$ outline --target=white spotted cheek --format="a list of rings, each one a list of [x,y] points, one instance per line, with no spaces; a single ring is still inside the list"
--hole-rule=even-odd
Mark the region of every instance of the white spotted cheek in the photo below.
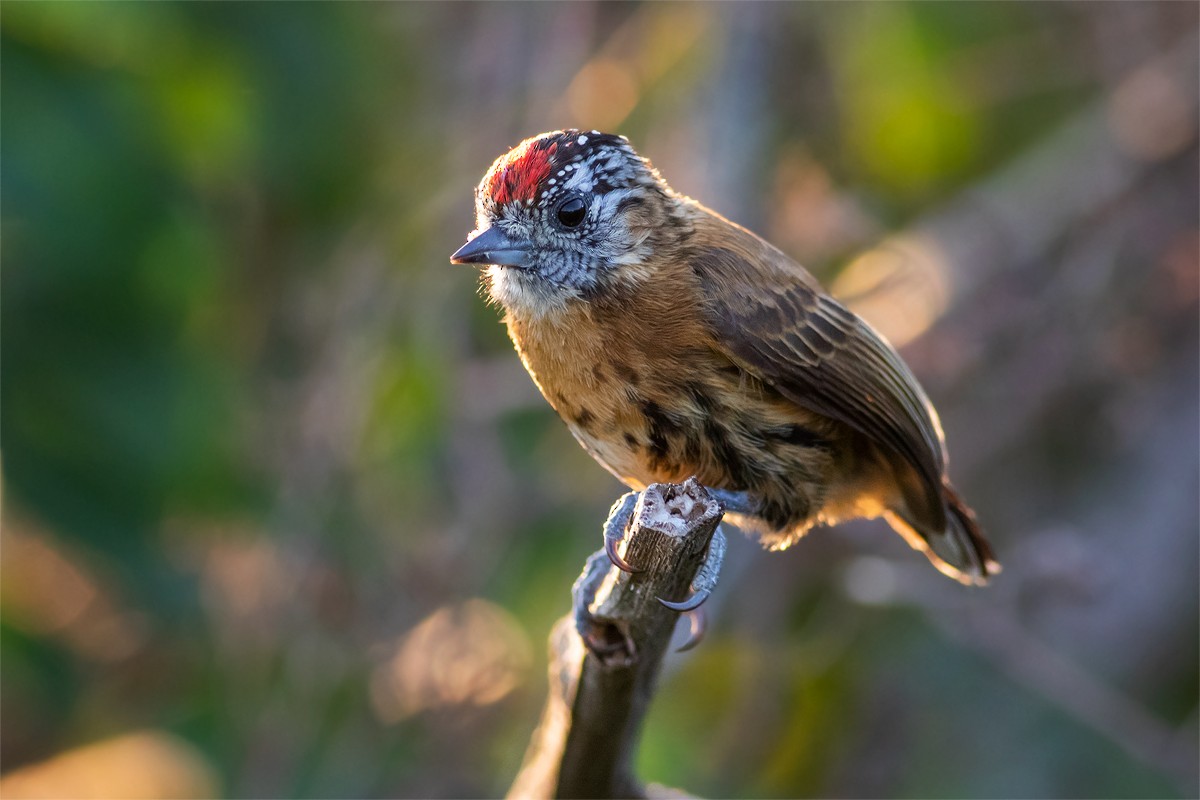
[[[625,244],[630,238],[630,233],[626,219],[617,214],[617,208],[620,203],[629,193],[625,191],[618,190],[599,196],[593,204],[591,212],[596,223],[602,226],[602,241],[617,244]]]

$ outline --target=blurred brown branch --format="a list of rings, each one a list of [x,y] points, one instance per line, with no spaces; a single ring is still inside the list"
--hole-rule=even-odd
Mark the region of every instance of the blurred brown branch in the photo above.
[[[523,765],[508,794],[511,798],[572,797],[645,797],[648,791],[633,775],[632,762],[643,719],[654,695],[658,674],[679,614],[659,604],[658,599],[683,597],[697,573],[723,512],[695,479],[681,485],[655,484],[646,489],[639,501],[627,540],[626,559],[646,569],[630,575],[610,566],[591,608],[604,646],[590,653],[576,630],[572,614],[559,620],[550,635],[550,691],[540,726],[534,734]],[[601,550],[590,558],[585,575],[608,556]],[[656,787],[649,787],[649,795],[662,795]]]

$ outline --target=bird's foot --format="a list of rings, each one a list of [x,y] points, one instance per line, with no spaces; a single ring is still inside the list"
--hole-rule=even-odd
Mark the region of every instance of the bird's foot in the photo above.
[[[639,498],[639,492],[629,492],[615,502],[604,525],[604,550],[592,555],[573,590],[576,627],[593,652],[617,652],[625,645],[624,636],[610,624],[600,623],[588,610],[609,566],[603,563],[602,555],[613,565],[627,573],[637,573],[642,570],[626,561],[620,552],[620,546],[625,537]],[[682,601],[658,600],[666,607],[687,615],[690,623],[690,637],[678,651],[694,648],[703,639],[707,626],[707,616],[701,607],[715,589],[727,543],[719,525],[709,545],[704,562],[692,584],[692,592]],[[757,507],[746,492],[706,488],[707,492],[728,512],[753,515]]]
[[[591,606],[610,568],[608,547],[590,556],[581,574],[573,586],[572,591],[575,626],[587,649],[606,662],[613,661],[623,662],[629,660],[633,653],[633,641],[613,622],[597,617],[591,613]]]
[[[703,639],[707,628],[707,615],[702,606],[709,597],[717,584],[726,549],[726,540],[722,528],[718,525],[709,544],[704,561],[691,585],[691,594],[682,601],[669,601],[659,597],[659,602],[667,608],[687,614],[690,625],[689,639],[677,650],[681,652],[692,649]]]
[[[623,571],[632,574],[642,571],[625,560],[620,551],[620,546],[624,539],[641,493],[629,491],[614,503],[604,526],[604,548],[611,563]],[[754,516],[758,511],[759,505],[744,491],[735,491],[705,487],[706,492],[721,505],[724,512]],[[685,611],[690,609],[675,609]]]
[[[616,501],[612,507],[604,528],[604,550],[610,562],[623,571],[631,574],[642,571],[628,563],[619,552],[619,547],[625,536],[639,496],[639,492],[629,492]]]

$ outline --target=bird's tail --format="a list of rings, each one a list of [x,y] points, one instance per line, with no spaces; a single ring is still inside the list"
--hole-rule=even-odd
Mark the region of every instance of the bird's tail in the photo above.
[[[912,546],[924,552],[934,565],[945,574],[967,585],[985,585],[990,576],[1001,572],[1001,566],[996,559],[989,543],[978,524],[972,511],[948,482],[943,482],[946,525],[944,530],[931,530],[905,514],[898,513],[888,514],[889,520]]]

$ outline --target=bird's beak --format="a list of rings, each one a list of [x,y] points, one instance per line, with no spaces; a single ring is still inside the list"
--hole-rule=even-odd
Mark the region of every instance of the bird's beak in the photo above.
[[[514,241],[497,227],[491,227],[471,239],[454,253],[450,258],[451,262],[457,264],[490,264],[522,268],[529,266],[532,243],[525,241]]]

